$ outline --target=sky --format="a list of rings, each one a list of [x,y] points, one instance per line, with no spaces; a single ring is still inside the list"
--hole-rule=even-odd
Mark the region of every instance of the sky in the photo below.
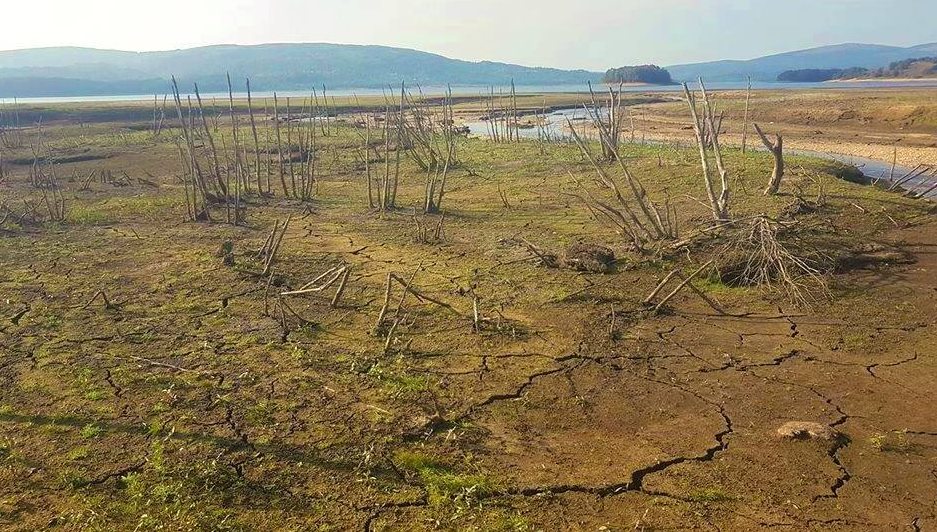
[[[459,59],[501,61],[526,65],[601,70],[616,65],[652,63],[663,65],[723,59],[745,59],[821,45],[858,42],[907,46],[937,41],[937,0],[156,0],[0,0],[0,19],[5,21],[0,36],[0,50],[66,45],[138,51],[165,50],[215,44],[256,44],[272,42],[323,42],[384,45],[418,49]]]

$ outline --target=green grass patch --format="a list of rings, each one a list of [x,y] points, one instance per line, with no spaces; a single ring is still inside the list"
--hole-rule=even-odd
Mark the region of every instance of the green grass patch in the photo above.
[[[93,424],[89,423],[83,427],[80,431],[81,436],[87,439],[91,439],[96,438],[101,435],[105,431],[103,429]]]
[[[709,503],[730,501],[736,499],[732,495],[718,488],[708,488],[695,491],[688,495],[688,500],[699,503]]]
[[[434,506],[442,506],[451,502],[458,497],[472,496],[477,497],[492,493],[494,489],[492,482],[486,475],[475,473],[463,473],[455,471],[442,460],[421,453],[408,451],[399,451],[394,456],[393,461],[397,467],[419,478],[426,489],[429,503]]]

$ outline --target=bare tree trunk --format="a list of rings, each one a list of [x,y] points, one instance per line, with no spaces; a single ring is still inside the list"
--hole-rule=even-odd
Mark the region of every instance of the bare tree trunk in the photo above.
[[[255,152],[255,160],[256,182],[259,194],[263,192],[263,188],[261,176],[261,167],[259,143],[254,112],[253,113],[250,81],[248,77],[246,81],[247,93],[248,107]]]
[[[774,195],[778,193],[785,171],[785,165],[783,155],[783,138],[780,134],[776,134],[776,140],[773,144],[767,137],[756,123],[754,127],[764,145],[772,154],[774,158],[774,168],[768,186],[764,192],[764,195]]]
[[[514,142],[519,142],[519,132],[518,113],[516,91],[515,84],[512,77],[511,84],[512,115],[513,127],[513,138]]]
[[[372,209],[375,207],[370,162],[371,127],[371,118],[369,114],[365,112],[366,127],[366,131],[363,155],[364,159],[365,169],[367,181],[368,198],[369,208]]]
[[[218,185],[223,195],[228,196],[228,189],[221,176],[221,172],[216,147],[206,119],[200,94],[197,83],[195,85],[195,93],[198,106],[199,114],[205,135],[208,141],[213,163],[213,167]]]
[[[390,111],[389,105],[385,110],[384,131],[384,174],[381,185],[379,189],[379,198],[380,210],[385,212],[389,207],[390,181],[390,139],[389,135]]]
[[[297,192],[295,171],[293,163],[293,157],[292,128],[291,126],[292,122],[290,97],[286,97],[286,119],[287,141],[287,146],[290,178],[291,190],[294,198],[298,198],[299,196]]]
[[[400,102],[396,135],[396,156],[394,178],[392,185],[388,207],[392,209],[396,207],[396,200],[400,171],[401,156],[403,147],[403,142],[405,103],[405,85],[402,81],[401,85]]]
[[[241,185],[242,176],[240,158],[239,129],[239,125],[234,107],[233,94],[233,89],[230,76],[228,72],[227,79],[229,98],[229,109],[232,126],[234,156],[235,190],[234,225],[239,225]]]
[[[284,196],[289,198],[289,191],[286,184],[284,173],[284,166],[281,135],[279,124],[279,114],[277,93],[274,93],[274,125],[278,155],[278,172]]]
[[[684,83],[684,91],[693,122],[693,126],[697,141],[706,189],[715,220],[729,220],[729,192],[728,175],[723,163],[719,139],[719,130],[716,125],[712,106],[701,79],[700,84],[703,99],[702,116],[700,115],[695,96],[690,93],[688,86]],[[713,170],[708,150],[711,145],[714,162],[721,182],[721,191],[717,196],[712,174]],[[707,128],[709,133],[709,138],[707,138]]]
[[[158,95],[154,93],[153,123],[153,132],[154,136],[158,136]]]
[[[751,76],[748,76],[748,87],[744,112],[742,136],[742,152],[744,155],[747,151],[747,138],[750,107],[751,93],[752,87]]]

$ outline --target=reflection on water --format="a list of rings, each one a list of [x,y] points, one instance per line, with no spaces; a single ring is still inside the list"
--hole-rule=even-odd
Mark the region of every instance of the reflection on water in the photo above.
[[[588,114],[583,107],[559,109],[545,115],[541,118],[536,116],[528,117],[533,127],[522,127],[518,129],[518,137],[528,139],[544,139],[550,141],[564,141],[571,140],[567,120],[575,126],[588,124],[589,118]],[[466,121],[464,125],[469,128],[469,134],[478,136],[490,137],[493,122],[482,120]],[[588,134],[585,138],[592,136]]]

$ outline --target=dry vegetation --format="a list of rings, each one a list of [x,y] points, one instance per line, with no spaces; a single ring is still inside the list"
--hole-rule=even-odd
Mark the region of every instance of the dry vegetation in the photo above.
[[[682,120],[698,141],[695,147],[644,145],[625,140],[634,102],[617,93],[584,97],[597,136],[523,141],[516,134],[526,116],[540,117],[549,104],[540,97],[434,98],[402,89],[392,97],[340,102],[323,92],[305,98],[210,102],[178,92],[137,108],[49,108],[40,128],[36,110],[3,109],[0,149],[0,518],[3,528],[126,529],[475,529],[479,530],[716,528],[927,529],[937,515],[937,419],[932,408],[935,361],[933,256],[926,253],[937,230],[931,204],[876,187],[842,181],[836,164],[786,155],[780,173],[773,155],[731,149],[720,143],[723,124],[732,121],[718,95],[686,92]],[[489,114],[493,140],[469,138],[457,127],[455,113],[468,106]],[[777,430],[798,422],[783,438]]]

